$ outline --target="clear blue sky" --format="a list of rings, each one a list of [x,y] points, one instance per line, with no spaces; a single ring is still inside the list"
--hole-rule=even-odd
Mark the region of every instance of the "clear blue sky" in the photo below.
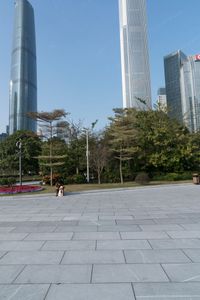
[[[35,10],[37,46],[38,86],[38,110],[50,111],[56,108],[62,108],[71,113],[69,117],[75,121],[83,120],[84,126],[88,126],[98,118],[98,129],[103,128],[107,122],[107,117],[112,115],[112,108],[122,106],[121,76],[118,7],[118,0],[30,0]],[[199,16],[200,6],[200,0],[147,0],[148,8],[148,19],[149,47],[152,90],[152,98],[155,102],[157,89],[164,84],[163,56],[181,48],[187,55],[200,53],[200,20]],[[0,132],[5,131],[5,127],[8,123],[9,103],[9,80],[10,70],[14,0],[0,0],[0,101],[1,105],[0,114]]]

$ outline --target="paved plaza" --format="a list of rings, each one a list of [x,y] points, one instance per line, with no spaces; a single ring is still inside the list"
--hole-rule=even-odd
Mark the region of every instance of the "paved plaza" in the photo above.
[[[0,197],[0,300],[135,300],[161,300],[200,299],[200,186],[189,184],[184,185],[173,185],[116,190],[108,190],[68,194],[63,198],[52,195],[36,195],[4,197]]]

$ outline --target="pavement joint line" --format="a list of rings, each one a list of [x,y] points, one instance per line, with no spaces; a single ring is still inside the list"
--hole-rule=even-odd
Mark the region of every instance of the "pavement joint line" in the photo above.
[[[24,270],[25,269],[27,265],[20,265],[23,266],[22,269],[17,275],[13,281],[12,279],[12,284],[13,284]]]
[[[66,253],[66,251],[63,251],[63,254],[60,261],[59,265],[61,265],[64,257]],[[57,251],[56,250],[56,252],[57,252]]]
[[[186,249],[180,249],[180,252],[181,250],[183,254],[189,259],[191,263],[195,263],[196,262],[192,260],[189,256],[190,255],[186,255],[188,254],[183,250],[188,250]]]
[[[26,236],[20,241],[26,241],[26,239],[30,234],[31,233],[27,233]]]
[[[52,284],[53,283],[49,284],[49,286],[43,300],[46,300],[48,294],[52,285]]]
[[[132,281],[131,284],[131,285],[134,297],[134,300],[137,300],[137,297],[136,296],[134,286]]]
[[[90,283],[91,284],[92,284],[93,276],[94,264],[92,264],[91,269]]]
[[[163,266],[162,263],[160,265],[163,270],[169,281],[170,282],[172,282],[171,278],[169,276]]]
[[[147,239],[146,238],[147,243],[151,246],[150,247],[151,250],[155,250],[152,246],[149,240]]]
[[[41,251],[42,251],[42,249],[47,241],[43,241],[43,245],[42,243],[41,248],[40,246],[38,250]],[[41,240],[41,242],[42,242],[42,241]]]
[[[124,258],[125,264],[127,264],[127,262],[125,254],[125,250],[123,248],[122,251]]]

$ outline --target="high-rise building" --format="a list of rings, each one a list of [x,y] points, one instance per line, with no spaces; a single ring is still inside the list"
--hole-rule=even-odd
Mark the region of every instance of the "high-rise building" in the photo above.
[[[168,112],[170,117],[174,118],[183,123],[187,126],[190,131],[195,132],[200,130],[200,55],[186,56],[182,51],[178,50],[178,51],[170,54],[164,57],[165,78],[166,90]]]
[[[166,93],[166,89],[162,87],[163,88],[159,88],[157,92],[157,103],[160,109],[162,110],[166,110],[167,106]]]
[[[36,121],[33,120],[27,117],[27,113],[30,112],[37,111],[37,83],[36,60],[36,48],[35,33],[34,10],[30,3],[26,0],[15,0],[15,13],[14,22],[13,43],[12,52],[11,69],[10,92],[9,124],[9,134],[11,134],[18,130],[30,130],[36,132]]]
[[[147,31],[146,1],[147,0],[119,0],[120,29],[121,62],[122,76],[123,104],[123,108],[129,108],[134,107],[140,109],[146,109],[151,107],[151,90],[150,81],[149,58],[148,52]],[[145,101],[146,105],[136,99],[139,98]]]

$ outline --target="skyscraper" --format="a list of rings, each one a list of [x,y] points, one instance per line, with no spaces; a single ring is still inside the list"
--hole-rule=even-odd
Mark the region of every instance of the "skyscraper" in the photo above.
[[[162,87],[158,89],[157,94],[158,98],[157,96],[157,104],[161,110],[165,111],[167,106],[166,93],[166,89]]]
[[[170,117],[174,118],[181,122],[185,124],[191,132],[200,130],[200,55],[187,56],[181,51],[179,50],[164,57],[165,79],[166,87],[167,105]]]
[[[151,106],[151,92],[150,81],[149,58],[148,52],[147,31],[146,1],[147,0],[119,0],[120,29],[121,62],[122,76],[123,103],[123,107],[126,108],[134,107],[140,109],[145,109]],[[136,99],[140,98],[146,102],[146,106]]]
[[[9,122],[9,133],[11,134],[18,130],[27,130],[36,131],[36,122],[26,116],[28,112],[37,111],[37,83],[36,60],[36,48],[35,33],[34,12],[30,3],[26,0],[15,0],[15,11],[14,24],[13,41],[11,65],[10,95]]]

